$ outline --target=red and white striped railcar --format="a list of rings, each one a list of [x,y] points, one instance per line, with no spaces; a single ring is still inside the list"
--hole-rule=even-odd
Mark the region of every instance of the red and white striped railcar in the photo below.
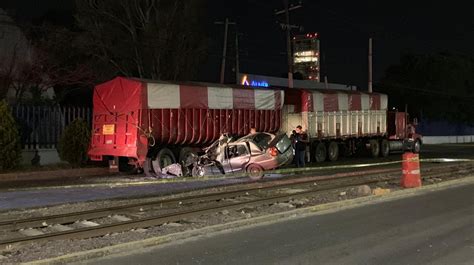
[[[281,124],[281,111],[283,104],[284,94],[282,90],[222,86],[217,84],[199,84],[193,83],[183,84],[118,77],[95,87],[93,99],[94,108],[93,117],[93,134],[89,154],[93,160],[100,160],[104,157],[118,157],[131,158],[134,162],[141,166],[148,156],[162,164],[167,164],[177,161],[176,156],[181,161],[194,150],[188,147],[197,147],[207,145],[218,139],[222,133],[228,133],[239,136],[247,135],[251,127],[255,127],[258,131],[274,133],[280,130]]]
[[[100,160],[106,157],[119,157],[140,167],[151,165],[158,167],[178,161],[183,161],[200,147],[206,146],[218,139],[222,132],[242,136],[249,133],[250,128],[255,127],[257,131],[273,133],[280,131],[290,134],[297,125],[302,125],[309,135],[311,143],[308,157],[315,161],[337,160],[341,149],[345,153],[353,153],[368,146],[373,156],[386,155],[392,150],[404,149],[408,142],[414,150],[418,150],[421,143],[421,136],[407,128],[407,113],[387,111],[387,96],[383,94],[352,91],[328,90],[318,90],[254,88],[213,84],[191,83],[175,83],[118,77],[105,83],[95,86],[94,93],[93,133],[89,151],[90,157],[94,160]]]
[[[289,133],[298,125],[302,125],[307,130],[311,137],[315,137],[323,139],[334,138],[346,138],[358,136],[381,136],[386,134],[387,98],[386,94],[370,93],[372,94],[350,91],[318,91],[296,90],[294,91],[287,91],[287,98],[291,98],[291,94],[299,94],[299,100],[291,102],[291,99],[285,103],[284,112],[284,117],[282,129]]]
[[[340,149],[347,153],[353,153],[368,146],[373,156],[381,155],[386,156],[392,150],[403,149],[403,141],[407,140],[406,129],[406,113],[394,113],[387,111],[388,105],[388,95],[377,93],[365,93],[357,91],[317,90],[309,90],[287,89],[285,93],[285,102],[283,110],[282,131],[290,133],[300,124],[308,133],[310,140],[309,153],[308,158],[319,162],[326,159],[337,160]],[[419,135],[410,135],[413,144],[420,144],[421,140]],[[402,136],[395,139],[396,133]]]

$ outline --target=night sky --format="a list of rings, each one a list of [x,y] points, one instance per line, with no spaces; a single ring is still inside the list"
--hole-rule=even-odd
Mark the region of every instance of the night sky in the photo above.
[[[367,52],[368,38],[373,36],[374,50],[374,81],[380,80],[389,65],[398,63],[401,53],[410,52],[425,54],[441,51],[473,55],[474,46],[474,4],[467,1],[461,4],[443,1],[438,2],[430,1],[333,1],[305,0],[302,8],[291,12],[291,23],[300,25],[305,28],[304,32],[319,32],[321,41],[322,76],[327,75],[330,82],[353,84],[365,89],[367,81]],[[222,45],[223,25],[214,25],[213,21],[222,20],[226,17],[238,23],[238,30],[241,34],[240,41],[241,72],[279,76],[286,73],[285,36],[276,21],[274,10],[283,8],[282,1],[236,0],[210,0],[208,6],[208,22],[207,27],[210,38],[210,47],[208,60],[200,75],[200,79],[214,82],[218,81]],[[73,19],[73,1],[61,0],[1,0],[0,7],[14,9],[20,19],[27,20],[35,19],[47,15],[58,23],[70,23]],[[233,82],[232,68],[234,53],[234,27],[229,33],[229,68],[227,81]]]

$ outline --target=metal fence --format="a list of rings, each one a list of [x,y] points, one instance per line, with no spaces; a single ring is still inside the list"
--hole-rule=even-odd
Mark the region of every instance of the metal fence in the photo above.
[[[48,106],[18,105],[14,105],[12,108],[12,113],[16,120],[19,126],[19,130],[21,137],[22,148],[27,150],[36,149],[47,149],[56,148],[59,139],[65,127],[73,121],[80,118],[91,124],[91,109],[82,107],[70,107]]]

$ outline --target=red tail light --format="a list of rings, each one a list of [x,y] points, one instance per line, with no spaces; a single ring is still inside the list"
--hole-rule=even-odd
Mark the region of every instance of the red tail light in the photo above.
[[[278,155],[278,151],[276,147],[271,147],[269,150],[270,154],[273,156],[277,156]]]

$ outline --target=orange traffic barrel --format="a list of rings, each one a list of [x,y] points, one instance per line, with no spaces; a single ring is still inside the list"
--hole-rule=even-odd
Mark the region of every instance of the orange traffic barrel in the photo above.
[[[420,165],[419,160],[419,155],[411,152],[407,152],[403,154],[402,159],[403,157],[402,166],[402,173],[401,186],[405,188],[421,187]]]

